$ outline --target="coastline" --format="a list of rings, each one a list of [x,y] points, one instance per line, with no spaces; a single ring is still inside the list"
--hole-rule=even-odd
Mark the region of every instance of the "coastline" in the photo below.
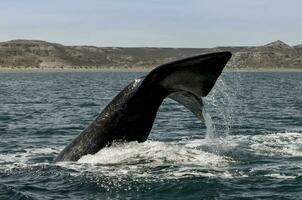
[[[148,72],[152,70],[154,68],[145,68],[141,67],[129,68],[124,68],[120,67],[122,68],[0,68],[0,73],[16,73],[21,72],[19,73],[34,72],[39,72],[43,73],[54,72]]]
[[[0,73],[31,73],[35,72],[39,73],[64,72],[150,72],[150,71],[155,68],[134,67],[136,68],[121,68],[123,67],[117,68],[66,68],[27,68],[23,67],[25,68],[0,68]],[[223,71],[228,72],[302,72],[302,67],[301,69],[293,68],[238,68],[233,69],[226,69]]]
[[[240,68],[236,69],[227,69],[224,71],[229,72],[302,72],[302,67],[301,69],[295,68]]]

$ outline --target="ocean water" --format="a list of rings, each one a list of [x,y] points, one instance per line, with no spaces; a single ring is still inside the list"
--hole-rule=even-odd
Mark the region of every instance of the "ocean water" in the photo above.
[[[69,162],[53,163],[54,159],[62,149],[86,127],[110,101],[130,80],[144,75],[144,73],[114,72],[72,72],[44,73],[35,72],[31,73],[0,73],[0,199],[160,199],[302,199],[302,73],[276,72],[224,72],[208,97],[204,98],[205,108],[206,124],[201,122],[183,106],[169,99],[165,100],[161,107],[148,140],[143,143],[134,142],[114,144],[110,147],[100,150],[97,154],[84,156],[78,162]]]

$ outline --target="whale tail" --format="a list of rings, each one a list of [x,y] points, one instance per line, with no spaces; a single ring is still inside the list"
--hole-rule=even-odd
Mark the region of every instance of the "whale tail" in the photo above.
[[[218,53],[213,53],[201,55],[196,56],[176,61],[159,66],[150,72],[145,78],[142,83],[142,85],[156,84],[161,86],[165,88],[171,92],[182,91],[186,91],[191,93],[197,96],[206,96],[211,90],[226,64],[231,57],[232,54],[229,52],[216,52]]]
[[[200,55],[169,63],[160,66],[156,68],[147,75],[143,81],[141,85],[157,85],[163,88],[167,91],[168,95],[167,96],[172,99],[183,105],[197,116],[200,120],[204,121],[202,112],[203,104],[201,97],[207,96],[215,84],[216,80],[217,80],[226,64],[232,55],[230,52],[219,52],[202,55]]]
[[[211,90],[227,62],[231,58],[231,53],[227,52],[204,54],[169,63],[160,66],[151,71],[146,77],[131,83],[114,98],[91,124],[58,155],[56,161],[61,161],[65,160],[73,161],[78,160],[81,156],[89,154],[94,154],[102,148],[109,145],[114,141],[135,141],[142,142],[146,140],[150,132],[159,107],[165,98],[169,97],[177,101],[182,104],[194,113],[198,118],[203,119],[202,112],[202,108],[203,104],[201,98],[207,95]]]

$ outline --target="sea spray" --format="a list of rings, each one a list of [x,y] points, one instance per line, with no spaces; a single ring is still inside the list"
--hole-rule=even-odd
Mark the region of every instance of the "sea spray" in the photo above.
[[[232,127],[234,123],[235,115],[234,105],[236,105],[238,92],[240,94],[239,86],[238,77],[234,76],[228,76],[227,74],[223,74],[217,81],[213,89],[208,96],[204,98],[205,105],[203,109],[203,114],[206,128],[206,132],[205,139],[207,144],[204,148],[207,152],[211,152],[217,155],[224,155],[232,145],[232,141],[228,139],[232,134]]]
[[[232,123],[232,105],[231,107],[232,101],[231,97],[229,94],[230,89],[224,81],[220,78],[217,82],[215,88],[211,92],[205,99],[205,105],[203,110],[204,114],[205,121],[207,129],[207,133],[206,138],[209,139],[224,137],[228,136],[230,132],[230,128]]]
[[[204,121],[206,126],[206,134],[205,139],[208,140],[215,138],[215,124],[214,126],[213,121],[209,113],[205,112],[203,112]]]

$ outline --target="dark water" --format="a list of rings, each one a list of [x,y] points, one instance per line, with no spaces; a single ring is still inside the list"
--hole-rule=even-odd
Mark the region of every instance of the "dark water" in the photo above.
[[[205,100],[206,119],[208,129],[183,107],[171,100],[166,100],[161,108],[148,141],[139,144],[135,142],[114,145],[100,151],[95,155],[87,155],[76,162],[56,164],[52,162],[61,149],[85,128],[120,89],[124,87],[130,80],[143,75],[142,73],[74,73],[64,73],[0,73],[0,199],[172,199],[302,199],[302,73],[224,73],[212,92]]]

